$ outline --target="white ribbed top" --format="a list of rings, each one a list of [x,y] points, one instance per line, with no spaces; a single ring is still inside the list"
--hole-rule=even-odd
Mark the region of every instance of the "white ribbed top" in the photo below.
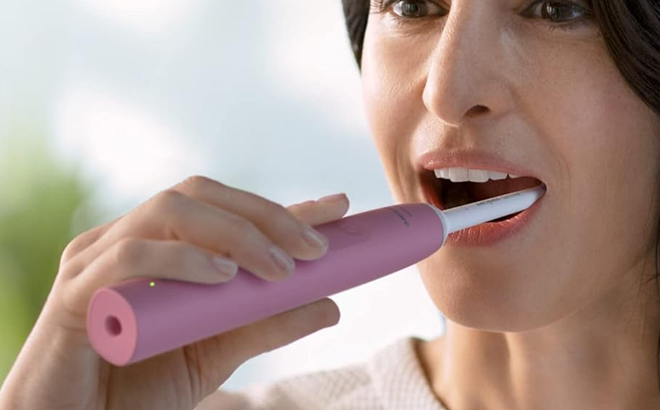
[[[377,352],[365,362],[332,370],[320,371],[293,377],[269,384],[256,385],[234,392],[219,390],[200,403],[196,410],[399,410],[446,410],[434,395],[424,375],[423,370],[415,351],[415,337],[400,339]]]

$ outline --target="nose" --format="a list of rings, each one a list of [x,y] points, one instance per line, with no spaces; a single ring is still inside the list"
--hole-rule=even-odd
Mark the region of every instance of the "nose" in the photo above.
[[[423,102],[429,111],[446,124],[457,127],[466,121],[484,117],[494,117],[503,114],[513,106],[512,95],[512,70],[508,61],[507,54],[507,37],[484,4],[490,2],[471,2],[480,6],[469,8],[465,7],[450,11],[443,29],[429,57],[427,77],[423,92]]]

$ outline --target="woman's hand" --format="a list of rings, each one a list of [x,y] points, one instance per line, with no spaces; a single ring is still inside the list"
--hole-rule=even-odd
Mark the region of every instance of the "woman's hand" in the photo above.
[[[58,274],[41,314],[0,391],[0,410],[37,410],[48,409],[87,410],[192,409],[205,397],[213,392],[246,360],[264,352],[283,346],[323,328],[336,324],[339,319],[338,307],[328,298],[125,367],[116,367],[101,359],[90,345],[86,330],[86,313],[91,297],[97,289],[137,277],[166,278],[209,284],[230,281],[237,268],[232,261],[265,280],[274,281],[287,277],[291,270],[292,257],[303,260],[313,260],[325,255],[328,245],[305,234],[309,227],[341,218],[348,211],[348,200],[343,194],[319,201],[309,201],[286,208],[253,194],[230,187],[204,177],[192,177],[152,198],[131,212],[109,223],[79,235],[64,249]]]

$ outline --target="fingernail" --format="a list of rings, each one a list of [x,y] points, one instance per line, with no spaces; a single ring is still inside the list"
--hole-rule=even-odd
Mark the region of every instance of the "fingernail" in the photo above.
[[[276,246],[271,246],[270,251],[272,258],[275,263],[280,269],[288,274],[292,272],[295,267],[295,263],[293,259],[287,254],[283,250]]]
[[[303,236],[309,245],[314,247],[323,249],[327,246],[328,242],[327,238],[314,229],[310,227],[306,227],[304,230]]]
[[[212,258],[213,265],[220,274],[228,278],[234,277],[237,273],[238,267],[237,263],[229,259],[217,256]]]
[[[341,194],[336,194],[322,197],[317,200],[317,201],[322,202],[331,202],[336,201],[342,199],[346,197],[346,194],[344,193],[339,193]]]

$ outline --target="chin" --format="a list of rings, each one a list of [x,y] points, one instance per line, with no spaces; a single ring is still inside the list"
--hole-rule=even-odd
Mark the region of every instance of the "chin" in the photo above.
[[[435,305],[447,319],[459,325],[477,330],[496,332],[521,332],[534,330],[558,320],[565,312],[556,311],[558,304],[553,301],[547,285],[537,284],[537,290],[533,290],[533,284],[528,280],[530,275],[523,275],[514,270],[477,267],[471,262],[468,270],[465,263],[443,264],[430,258],[418,264],[426,290]]]

